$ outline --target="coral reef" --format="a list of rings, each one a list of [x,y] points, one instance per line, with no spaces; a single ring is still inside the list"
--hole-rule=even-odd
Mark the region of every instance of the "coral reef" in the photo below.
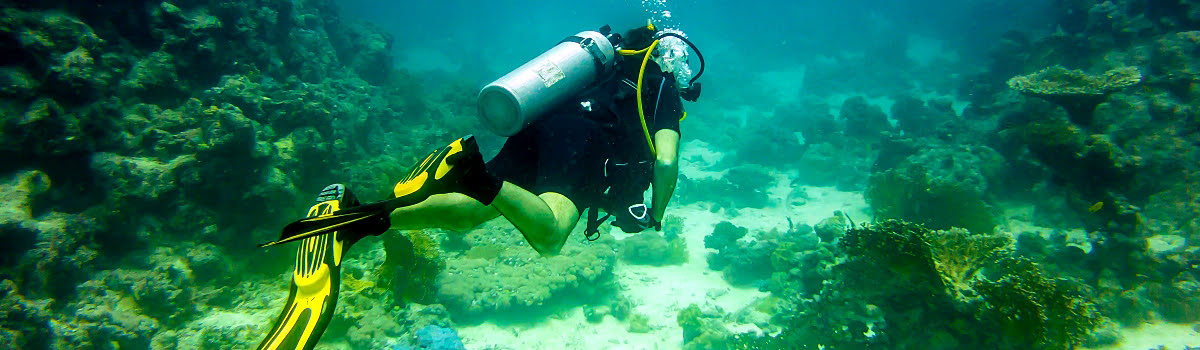
[[[947,133],[946,125],[958,117],[951,105],[950,101],[943,99],[924,101],[912,96],[907,95],[898,98],[891,108],[891,115],[897,122],[897,127],[907,135],[918,137],[929,137],[942,136]]]
[[[686,241],[678,236],[668,239],[664,235],[654,232],[644,232],[626,238],[620,241],[619,252],[622,261],[634,264],[658,266],[686,264],[688,258]]]
[[[1137,67],[1126,67],[1109,70],[1101,76],[1092,76],[1078,70],[1069,70],[1060,66],[1053,66],[1031,74],[1014,77],[1007,81],[1009,87],[1025,95],[1041,98],[1063,107],[1067,112],[1072,122],[1081,125],[1091,125],[1095,108],[1111,94],[1141,82],[1142,76]]]
[[[986,146],[942,146],[926,148],[906,158],[892,169],[879,169],[872,175],[865,196],[877,219],[899,219],[922,223],[936,229],[963,228],[978,233],[993,233],[996,220],[991,207],[987,202],[990,186],[1000,174],[1004,161],[1000,155]]]
[[[735,285],[748,285],[764,283],[769,277],[772,272],[770,257],[776,246],[774,240],[764,239],[760,233],[757,239],[747,241],[741,239],[747,235],[748,230],[732,224],[727,221],[722,221],[715,226],[713,232],[704,238],[705,248],[716,249],[717,253],[709,253],[707,261],[710,269],[722,271],[726,280]]]
[[[840,111],[839,117],[846,125],[845,132],[847,137],[860,138],[867,140],[868,142],[877,141],[878,136],[883,132],[892,130],[892,126],[888,120],[887,116],[880,107],[869,104],[863,96],[855,96],[844,101]]]
[[[395,302],[401,304],[412,302],[427,304],[435,302],[438,288],[437,279],[439,275],[446,267],[446,259],[442,256],[440,245],[429,233],[419,230],[413,230],[404,235],[397,233],[381,235],[387,259],[379,267],[378,274],[385,283],[390,286],[389,290],[393,293]]]
[[[991,325],[998,325],[995,344],[1007,348],[1060,348],[1081,345],[1090,332],[1099,325],[1100,317],[1094,305],[1076,296],[1082,293],[1068,281],[1062,280],[1057,281],[1043,276],[1038,265],[1027,260],[1010,258],[1002,262],[1004,275],[995,281],[982,280],[975,284],[975,289],[988,306],[980,311],[980,318]]]
[[[771,290],[783,299],[773,322],[781,328],[775,336],[738,335],[730,340],[738,348],[778,346],[782,344],[801,348],[886,346],[890,348],[924,348],[947,349],[1002,344],[1001,348],[1067,348],[1081,344],[1101,319],[1093,303],[1069,281],[1046,278],[1037,264],[1009,256],[1010,241],[1006,236],[974,234],[962,230],[934,231],[917,224],[890,220],[849,230],[836,246],[810,245],[808,250],[791,245],[781,260],[776,258],[776,269],[817,269],[829,271],[819,286],[806,286],[804,279],[775,279]],[[1003,326],[1003,332],[990,331],[997,325]],[[785,259],[788,253],[800,259]]]
[[[381,198],[403,166],[426,152],[423,142],[441,143],[470,123],[443,128],[432,127],[448,113],[466,114],[452,119],[473,120],[470,100],[416,87],[409,75],[392,68],[391,38],[380,29],[340,18],[332,0],[252,2],[129,2],[102,4],[59,1],[36,2],[6,1],[0,14],[0,45],[7,54],[0,62],[0,177],[0,238],[6,238],[0,269],[6,313],[0,328],[1,348],[111,347],[228,348],[254,343],[266,321],[234,309],[235,292],[254,291],[256,303],[237,308],[274,308],[268,301],[282,297],[248,288],[234,275],[275,287],[277,273],[287,270],[289,250],[253,250],[253,243],[275,236],[279,227],[306,209],[312,192],[334,181],[364,187],[364,198]],[[347,279],[349,290],[372,291],[361,274]],[[379,319],[397,319],[388,312],[378,312]],[[394,139],[406,139],[413,144],[391,145]]]
[[[832,216],[821,220],[813,227],[813,231],[822,242],[831,243],[835,241],[841,237],[850,226],[844,213],[840,211],[835,211]]]
[[[769,187],[775,182],[775,178],[769,169],[756,165],[743,165],[728,169],[722,177],[717,179],[710,179],[694,180],[681,177],[680,182],[680,200],[685,202],[698,201],[711,202],[721,207],[730,209],[745,208],[762,208],[771,205],[767,191]]]
[[[728,348],[728,339],[731,335],[728,329],[722,323],[722,315],[716,315],[702,311],[698,305],[692,304],[678,313],[676,319],[683,332],[683,349],[721,349]]]
[[[586,244],[576,240],[569,240],[558,256],[542,257],[525,244],[519,232],[508,223],[490,223],[467,233],[465,240],[469,247],[466,254],[447,259],[445,272],[438,279],[438,300],[457,315],[494,317],[548,310],[545,306],[568,305],[579,297],[604,295],[614,290],[612,271],[618,257],[615,240],[608,236]]]

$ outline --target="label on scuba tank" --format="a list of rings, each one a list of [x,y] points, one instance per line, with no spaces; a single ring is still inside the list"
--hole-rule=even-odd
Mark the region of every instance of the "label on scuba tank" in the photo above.
[[[537,69],[537,74],[547,88],[552,86],[565,77],[565,75],[561,68],[552,62],[546,62]]]

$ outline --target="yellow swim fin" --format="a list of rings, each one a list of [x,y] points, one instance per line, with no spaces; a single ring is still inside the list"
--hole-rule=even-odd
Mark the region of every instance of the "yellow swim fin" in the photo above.
[[[356,233],[377,235],[387,230],[390,213],[395,209],[416,204],[435,194],[458,192],[481,200],[484,204],[489,204],[499,191],[500,184],[493,184],[489,191],[487,186],[478,184],[479,180],[469,184],[464,175],[468,176],[472,173],[486,172],[485,169],[472,168],[471,165],[483,167],[477,143],[473,136],[468,135],[432,152],[414,167],[393,189],[393,198],[378,202],[350,207],[317,216],[313,216],[293,222],[285,226],[278,240],[260,244],[259,247],[266,247],[322,235],[337,230],[348,230]],[[466,166],[458,165],[456,160],[464,156],[473,156],[478,158],[477,163]]]
[[[333,315],[340,285],[340,267],[345,251],[362,235],[344,235],[342,231],[333,231],[332,233],[312,236],[303,239],[298,248],[288,298],[284,308],[276,320],[267,336],[259,345],[257,349],[313,349],[319,340]],[[340,185],[330,185],[318,198],[319,202],[308,210],[308,217],[325,217],[337,212],[342,204],[353,205],[352,198],[344,198],[345,189]],[[325,196],[334,186],[337,195]]]

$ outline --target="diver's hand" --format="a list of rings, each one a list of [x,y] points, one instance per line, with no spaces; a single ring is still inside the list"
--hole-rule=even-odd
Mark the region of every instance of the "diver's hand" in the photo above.
[[[474,199],[485,205],[490,205],[498,195],[504,182],[486,170],[486,166],[474,137],[469,135],[461,139],[463,150],[447,156],[446,163],[454,168],[449,172],[457,174],[457,179],[448,179],[452,181],[456,180],[460,183],[455,187],[457,191]]]
[[[652,212],[648,207],[643,204],[636,204],[629,207],[627,212],[616,216],[613,225],[618,227],[627,233],[634,233],[641,232],[652,227],[657,231],[661,231],[661,222],[653,218]]]

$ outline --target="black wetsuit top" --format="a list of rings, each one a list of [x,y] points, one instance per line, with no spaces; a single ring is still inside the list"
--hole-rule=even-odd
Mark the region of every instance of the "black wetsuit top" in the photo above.
[[[613,201],[642,203],[642,194],[648,187],[652,178],[653,158],[639,119],[634,93],[641,56],[625,57],[616,76],[592,90],[566,101],[506,141],[499,154],[487,163],[487,169],[498,177],[537,194],[557,192],[572,200],[580,212],[588,208],[598,207],[607,210]],[[678,132],[682,109],[682,102],[673,75],[664,72],[651,61],[647,65],[642,88],[644,114],[651,137],[659,130],[668,129]],[[586,100],[591,102],[591,111],[586,111],[580,103]]]

